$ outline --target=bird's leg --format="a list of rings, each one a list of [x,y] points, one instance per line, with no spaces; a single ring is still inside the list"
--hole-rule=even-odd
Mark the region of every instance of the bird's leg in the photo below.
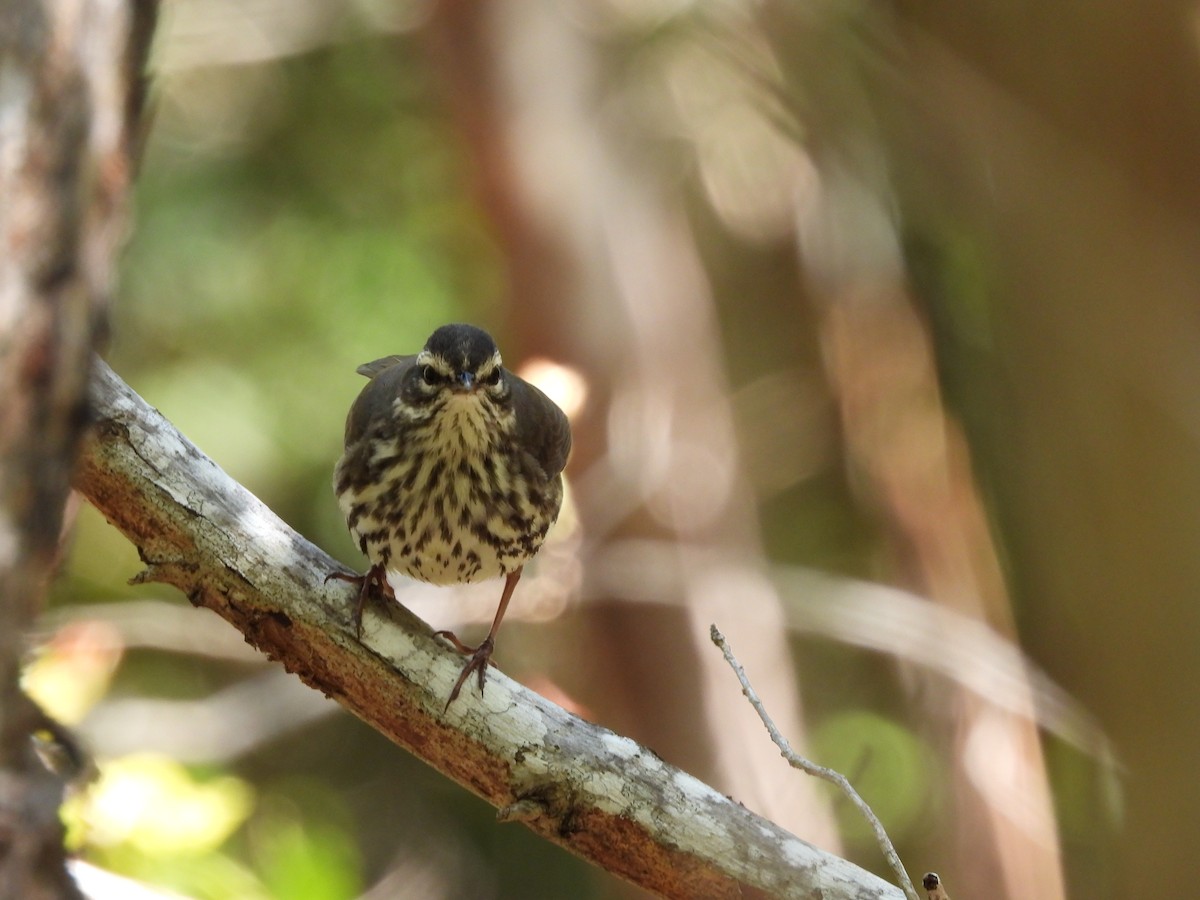
[[[477,672],[480,691],[482,695],[486,678],[486,674],[494,647],[494,641],[512,595],[522,572],[521,567],[507,575],[502,595],[489,632],[485,639],[476,647],[467,646],[451,632],[445,630],[436,632],[436,635],[444,637],[462,654],[469,654],[470,658],[462,670],[449,696],[444,711],[448,710],[449,706],[458,696],[463,685],[473,671]]]
[[[378,592],[383,598],[395,599],[395,594],[386,576],[386,568],[383,564],[375,563],[364,574],[360,575],[337,571],[328,574],[325,579],[326,584],[331,580],[345,581],[357,585],[359,589],[353,612],[356,639],[361,640],[363,611],[369,595]]]

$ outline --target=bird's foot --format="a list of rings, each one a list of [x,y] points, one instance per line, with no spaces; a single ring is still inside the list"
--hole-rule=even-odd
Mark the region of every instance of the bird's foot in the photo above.
[[[368,596],[377,595],[387,599],[394,599],[395,595],[387,578],[385,566],[376,563],[361,575],[340,571],[331,572],[326,576],[325,581],[338,580],[357,585],[359,589],[352,615],[356,638],[361,640],[363,612]]]
[[[490,636],[476,647],[467,646],[451,632],[445,630],[436,632],[436,636],[444,637],[453,645],[458,652],[470,657],[461,672],[451,692],[444,708],[444,713],[459,695],[462,687],[470,676],[472,672],[476,672],[481,696],[484,689],[488,667],[495,664],[491,659],[494,648],[494,641]]]

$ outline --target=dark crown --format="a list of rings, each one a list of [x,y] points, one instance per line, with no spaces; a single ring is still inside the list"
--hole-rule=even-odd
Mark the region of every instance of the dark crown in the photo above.
[[[430,337],[424,349],[433,355],[442,359],[460,371],[475,372],[486,361],[490,360],[497,352],[496,344],[487,332],[469,324],[448,324],[437,329]]]

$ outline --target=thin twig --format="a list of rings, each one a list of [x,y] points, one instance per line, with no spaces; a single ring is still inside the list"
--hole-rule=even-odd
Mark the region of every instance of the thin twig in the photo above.
[[[740,682],[744,694],[759,716],[780,752],[792,767],[836,785],[859,810],[870,825],[884,856],[909,900],[920,900],[887,833],[878,818],[845,777],[837,771],[816,764],[792,750],[786,738],[780,733],[751,684],[743,668],[733,653],[726,638],[715,624],[710,626],[710,638],[721,651]]]

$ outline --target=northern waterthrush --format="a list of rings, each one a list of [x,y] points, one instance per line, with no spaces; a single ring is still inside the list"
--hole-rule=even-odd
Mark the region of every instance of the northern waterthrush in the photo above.
[[[360,637],[363,604],[372,592],[391,594],[386,572],[393,571],[433,584],[448,585],[506,576],[503,591],[488,636],[476,647],[467,646],[449,631],[437,632],[469,657],[447,701],[448,708],[473,670],[482,690],[498,630],[525,563],[536,554],[560,510],[563,492],[561,475],[572,443],[567,416],[542,392],[503,367],[500,351],[487,333],[471,325],[453,324],[438,328],[417,355],[388,357],[359,366],[357,371],[371,379],[351,407],[346,424],[344,453],[335,467],[334,489],[351,533],[372,565],[363,576],[331,575],[360,585],[353,621]]]

